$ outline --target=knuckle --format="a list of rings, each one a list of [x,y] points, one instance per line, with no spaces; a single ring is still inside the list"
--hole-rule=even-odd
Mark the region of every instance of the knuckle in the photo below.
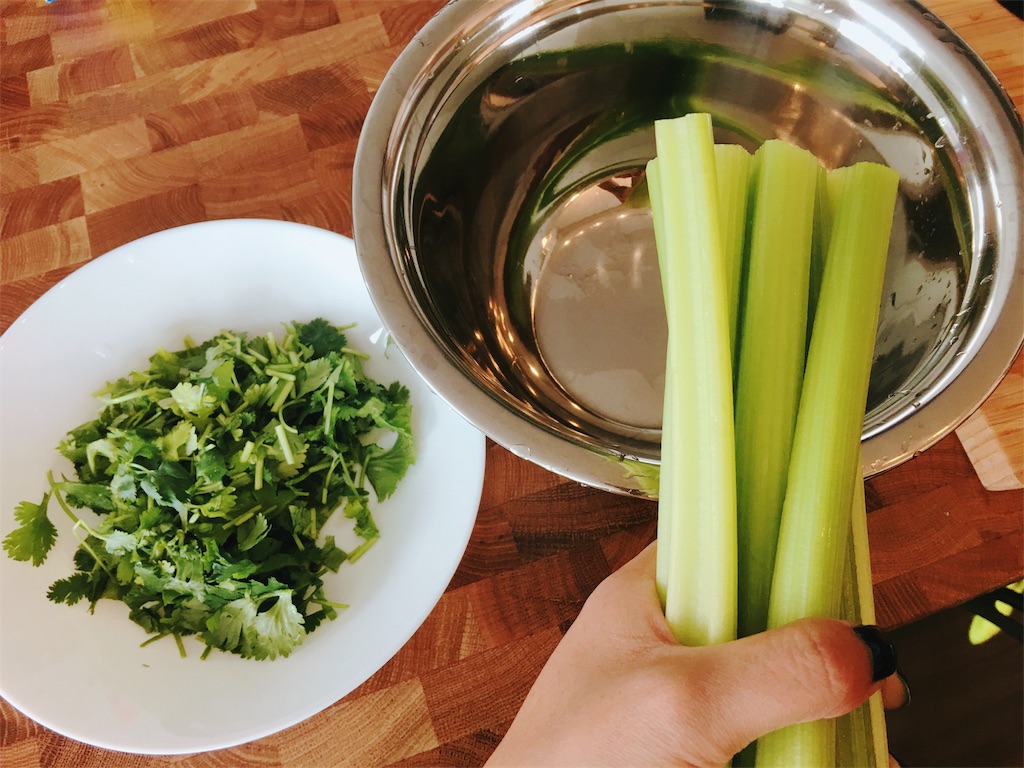
[[[868,692],[861,661],[851,643],[857,642],[845,626],[835,621],[810,619],[798,622],[793,626],[794,631],[789,653],[794,680],[806,688],[809,697],[813,697],[823,716],[832,717],[847,713],[859,705]]]

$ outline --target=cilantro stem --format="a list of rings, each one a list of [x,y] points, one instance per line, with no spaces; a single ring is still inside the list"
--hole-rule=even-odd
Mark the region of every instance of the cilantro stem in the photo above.
[[[327,607],[344,610],[348,609],[351,605],[344,603],[339,603],[322,598],[318,598],[314,596],[309,601],[323,607]]]
[[[105,405],[119,404],[144,397],[167,392],[167,389],[157,387],[146,389],[138,389],[116,397],[97,397]]]
[[[81,547],[88,552],[95,562],[98,565],[106,572],[111,579],[116,579],[115,574],[110,569],[104,561],[88,543],[88,537],[96,535],[83,521],[78,520],[72,528],[72,532],[79,541]],[[77,530],[84,529],[88,534],[85,539],[77,537]]]
[[[292,373],[267,366],[265,370],[268,376],[275,378],[293,382],[296,380],[296,376]]]
[[[345,462],[339,455],[339,460],[345,481],[350,487],[358,487],[356,480],[352,476],[348,466],[348,462]]]
[[[283,424],[278,424],[275,428],[275,433],[277,437],[278,443],[284,455],[287,464],[292,467],[295,463],[295,460]]]
[[[294,390],[294,385],[295,377],[291,375],[291,378],[286,380],[284,384],[279,391],[271,408],[273,412],[278,413],[282,410],[288,398]]]
[[[322,504],[326,504],[328,496],[330,484],[334,472],[337,465],[341,460],[340,455],[335,455],[332,459],[322,485],[321,502]]]
[[[334,389],[334,382],[340,374],[340,364],[332,373],[330,382],[328,385],[326,402],[324,410],[324,432],[329,438],[333,436],[333,411]]]
[[[295,477],[292,483],[296,484],[323,470],[331,467],[331,462],[325,461],[308,468],[304,473]]]
[[[257,376],[264,376],[264,370],[259,366],[267,364],[269,360],[254,351],[249,355],[240,354],[236,357],[247,364]]]
[[[56,499],[59,505],[73,522],[77,524],[82,522],[78,516],[74,513],[64,500],[59,488],[59,484],[54,479],[52,471],[47,472],[47,480],[52,492],[52,496]]]
[[[372,545],[379,539],[379,535],[375,535],[362,543],[349,553],[347,558],[350,563],[354,563],[369,550]]]
[[[225,523],[225,527],[236,527],[241,525],[246,522],[259,512],[262,511],[262,505],[257,504],[241,515]]]

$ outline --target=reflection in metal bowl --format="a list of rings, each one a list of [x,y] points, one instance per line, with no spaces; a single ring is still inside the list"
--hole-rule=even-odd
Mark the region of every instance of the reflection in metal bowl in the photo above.
[[[827,168],[873,159],[898,169],[902,181],[885,285],[865,425],[865,472],[894,466],[947,434],[983,400],[1012,360],[1024,336],[1022,262],[1021,182],[1023,171],[1020,118],[986,69],[952,32],[913,3],[894,1],[618,0],[494,0],[450,3],[414,40],[386,77],[367,118],[356,159],[354,197],[355,233],[361,265],[381,317],[416,368],[463,415],[503,445],[567,476],[611,490],[642,493],[648,489],[630,470],[658,462],[666,329],[642,168],[653,154],[653,120],[696,110],[713,114],[718,139],[754,147],[770,137],[782,138],[812,150]]]

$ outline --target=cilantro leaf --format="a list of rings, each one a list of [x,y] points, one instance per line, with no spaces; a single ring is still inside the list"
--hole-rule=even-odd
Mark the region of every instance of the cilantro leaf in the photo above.
[[[58,603],[65,603],[72,606],[89,595],[90,574],[82,572],[77,572],[71,576],[57,581],[50,586],[47,596],[49,600]]]
[[[80,483],[65,481],[58,484],[58,488],[63,492],[65,499],[70,506],[78,508],[87,508],[109,512],[115,509],[110,486],[97,483]]]
[[[242,656],[251,656],[258,659],[275,658],[279,655],[288,656],[294,648],[301,644],[305,636],[302,617],[293,604],[290,591],[272,592],[272,596],[277,598],[268,610],[258,612],[251,627],[244,632],[245,640],[242,650]]]
[[[323,358],[332,352],[341,352],[345,347],[347,343],[344,333],[330,324],[322,318],[317,318],[305,324],[295,324],[295,329],[300,342],[313,350],[314,356]]]
[[[203,636],[204,640],[215,647],[236,652],[246,658],[273,659],[279,656],[287,656],[303,641],[305,634],[302,617],[293,604],[290,590],[279,590],[256,598],[247,595],[226,604],[207,621],[207,631]],[[262,602],[273,599],[273,606],[261,612]]]
[[[3,547],[10,557],[19,561],[31,560],[34,567],[44,562],[55,541],[57,534],[56,528],[47,516],[47,507],[50,496],[49,492],[45,492],[39,505],[24,500],[16,508],[14,514],[20,526],[10,532],[3,540]]]
[[[371,451],[365,466],[366,475],[373,488],[379,500],[384,500],[392,494],[410,466],[414,463],[415,455],[412,439],[405,434],[399,434],[392,447],[386,450],[381,449],[377,446],[371,446],[377,450]]]

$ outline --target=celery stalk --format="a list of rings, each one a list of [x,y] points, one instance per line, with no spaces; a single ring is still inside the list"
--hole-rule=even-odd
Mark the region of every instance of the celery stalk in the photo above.
[[[669,325],[666,379],[667,404],[662,434],[669,444],[672,465],[663,464],[661,476],[671,495],[659,494],[659,516],[668,515],[669,547],[659,549],[659,557],[668,556],[665,615],[676,638],[685,645],[704,645],[734,639],[736,632],[736,577],[735,462],[731,352],[729,340],[728,298],[720,229],[713,134],[709,115],[697,113],[655,123],[660,199],[652,210],[659,211],[666,310]]]
[[[737,341],[740,296],[746,235],[749,193],[752,158],[747,150],[737,144],[717,144],[714,146],[722,245],[727,284],[730,330],[730,340],[735,360]]]
[[[869,162],[829,172],[829,192],[835,194],[829,246],[807,359],[783,509],[768,618],[769,627],[776,627],[805,616],[837,616],[842,568],[851,522],[850,513],[859,462],[860,441],[884,271],[899,175],[889,168]],[[834,721],[819,721],[779,730],[760,739],[757,749],[757,765],[833,764],[834,758]]]
[[[851,529],[845,562],[840,610],[840,618],[853,624],[874,623],[873,596],[867,547],[866,513],[862,479],[856,478],[851,513]],[[873,718],[873,704],[881,702],[879,693],[850,713],[836,720],[836,764],[843,766],[860,766],[864,768],[887,768],[887,750],[883,719],[880,732]],[[886,762],[878,763],[879,745]]]
[[[648,163],[645,174],[661,275],[667,316],[670,311],[674,312],[676,308],[667,291],[670,266],[666,261],[667,247],[664,229],[664,213],[661,200],[662,192],[658,159],[654,158]],[[656,585],[663,610],[666,604],[669,564],[672,560],[671,547],[671,533],[672,515],[659,513],[657,520],[657,531],[658,549],[656,561]],[[666,382],[663,407],[663,424],[671,424],[676,387],[668,385],[668,372],[674,368],[672,358],[672,345],[668,344],[666,351]],[[673,481],[677,477],[676,473],[659,471],[658,495],[659,505],[666,509],[673,503],[675,492]],[[663,429],[660,452],[660,468],[671,467],[675,464],[673,439],[677,437],[674,431]],[[670,327],[677,323],[674,319],[668,323]]]
[[[880,299],[898,179],[896,172],[879,164],[863,163],[829,172],[830,178],[840,183],[817,315],[812,333],[799,409],[781,526],[769,620],[772,627],[806,616],[835,615],[839,592],[837,577],[823,583],[821,574],[834,574],[841,566],[848,530],[853,488],[859,460],[860,441]]]
[[[844,579],[844,591],[840,618],[855,624],[872,624],[876,622],[867,529],[867,518],[863,480],[858,477],[855,482],[851,521],[850,543],[848,547]],[[883,702],[880,691],[851,713],[837,720],[836,744],[838,765],[858,765],[867,768],[888,768],[888,742]]]
[[[779,140],[770,140],[757,149],[750,236],[736,390],[735,417],[737,468],[737,511],[739,542],[739,634],[748,635],[765,630],[778,533],[805,360],[809,278],[819,165],[812,153]]]
[[[807,343],[809,343],[818,301],[825,262],[829,245],[829,237],[831,226],[830,198],[827,187],[828,173],[826,169],[819,165],[816,199],[816,211],[814,225],[814,235],[812,243],[807,316]]]
[[[854,502],[851,512],[851,534],[854,577],[852,580],[856,587],[857,603],[859,611],[858,622],[862,624],[875,624],[877,620],[875,610],[867,524],[867,516],[864,483],[858,474],[854,491]],[[877,692],[867,702],[869,734],[873,764],[879,768],[887,768],[889,761],[888,742],[884,707],[881,693]]]

